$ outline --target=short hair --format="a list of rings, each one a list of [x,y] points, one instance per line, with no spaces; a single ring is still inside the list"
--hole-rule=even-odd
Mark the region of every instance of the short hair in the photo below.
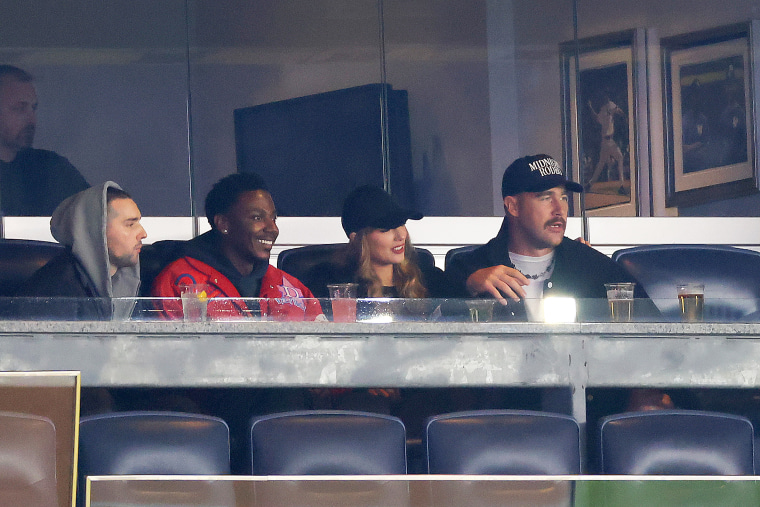
[[[255,173],[233,173],[223,178],[216,183],[206,197],[205,202],[205,210],[208,221],[212,228],[215,228],[214,219],[216,215],[227,213],[239,198],[240,194],[250,191],[262,190],[269,192],[266,184],[263,178],[259,175]]]
[[[109,205],[113,201],[119,199],[133,199],[130,194],[125,191],[121,189],[109,186],[106,190],[106,204]]]
[[[12,65],[4,64],[0,64],[0,84],[1,84],[8,80],[15,80],[21,82],[32,82],[34,79],[32,75],[26,71],[18,67]]]

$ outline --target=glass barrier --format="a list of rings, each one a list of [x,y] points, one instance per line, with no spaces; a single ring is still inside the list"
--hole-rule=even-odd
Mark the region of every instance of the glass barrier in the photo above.
[[[631,506],[715,506],[756,505],[760,499],[760,481],[753,477],[571,476],[360,476],[264,477],[139,477],[100,476],[89,478],[87,483],[88,505],[94,507],[117,505],[141,506],[270,507],[324,506],[371,507],[390,505],[398,507],[437,507],[554,506],[580,507]]]
[[[34,148],[14,156],[3,150],[1,160],[4,183],[0,195],[0,208],[5,216],[48,216],[64,198],[80,190],[77,172],[92,186],[111,179],[132,194],[145,216],[189,216],[190,182],[188,171],[188,101],[186,0],[168,0],[157,5],[147,1],[114,0],[106,6],[79,2],[68,4],[51,17],[50,5],[42,0],[31,0],[20,4],[0,20],[0,63],[14,65],[30,73],[34,80],[29,84],[39,106],[31,117],[25,116],[23,126],[31,129],[26,141]],[[0,121],[8,137],[7,117],[3,115]],[[6,146],[10,139],[3,137],[2,145]]]
[[[284,0],[275,2],[255,1],[234,1],[221,8],[216,0],[195,0],[188,3],[188,44],[190,48],[188,63],[191,125],[190,135],[195,205],[199,216],[203,216],[203,201],[214,182],[233,172],[257,172],[265,178],[281,216],[338,216],[343,197],[359,183],[373,183],[382,187],[388,152],[385,128],[397,126],[388,124],[386,99],[396,98],[391,86],[385,86],[382,68],[383,49],[381,45],[382,23],[377,0],[356,0],[351,2]],[[406,141],[401,148],[408,150],[408,114],[405,94],[401,106],[405,115]]]
[[[758,203],[757,182],[752,178],[759,168],[750,154],[757,149],[758,137],[749,134],[758,123],[750,112],[758,90],[751,86],[758,62],[752,54],[752,20],[758,17],[750,2],[733,2],[725,9],[712,0],[700,0],[690,3],[689,12],[680,12],[671,5],[663,9],[633,2],[621,11],[610,4],[593,0],[576,0],[578,40],[564,45],[563,50],[571,53],[579,72],[563,73],[563,80],[573,80],[579,86],[566,86],[563,116],[570,127],[562,136],[576,143],[567,152],[566,165],[586,183],[586,208],[590,214],[619,215],[628,207],[631,215],[652,213],[653,217],[676,210],[678,216],[752,216]]]
[[[88,320],[141,321],[180,320],[188,322],[216,321],[287,322],[322,322],[380,324],[398,322],[544,323],[549,324],[586,323],[746,323],[760,322],[760,300],[752,298],[742,299],[690,298],[610,300],[604,299],[576,299],[564,297],[548,297],[541,300],[500,301],[493,299],[454,299],[348,298],[337,299],[307,298],[206,298],[201,295],[184,295],[180,298],[0,298],[0,320]]]
[[[27,0],[0,18],[0,60],[32,73],[39,105],[33,125],[24,124],[21,144],[47,151],[58,163],[40,168],[2,150],[4,181],[0,206],[6,215],[47,215],[73,181],[55,177],[62,169],[93,184],[110,178],[131,192],[145,216],[200,216],[205,195],[218,178],[237,171],[258,170],[266,175],[282,215],[333,215],[349,185],[370,179],[429,216],[483,216],[502,215],[501,174],[510,161],[530,153],[547,153],[562,161],[564,171],[587,187],[587,200],[573,203],[576,216],[581,205],[593,216],[757,216],[758,120],[752,105],[758,101],[756,0],[694,0],[688,9],[667,3],[629,2],[623,8],[603,0],[446,0],[374,0],[264,1],[165,0],[158,6],[146,0],[112,0],[107,7],[76,1],[60,7],[52,23],[49,1]],[[48,185],[39,184],[36,171],[51,177]]]

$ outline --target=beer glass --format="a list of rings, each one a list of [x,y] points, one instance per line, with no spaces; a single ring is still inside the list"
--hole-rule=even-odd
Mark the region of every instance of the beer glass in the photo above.
[[[635,284],[636,283],[628,282],[622,283],[609,283],[605,284],[607,299],[609,304],[611,320],[614,322],[629,322],[632,320]]]
[[[681,312],[682,321],[687,322],[698,322],[703,320],[704,300],[704,284],[698,283],[682,283],[677,285],[677,291]]]

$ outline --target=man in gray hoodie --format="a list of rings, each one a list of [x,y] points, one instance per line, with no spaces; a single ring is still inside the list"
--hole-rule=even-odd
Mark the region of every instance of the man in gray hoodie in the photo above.
[[[34,302],[28,300],[19,306],[29,316],[83,320],[124,320],[130,317],[140,284],[139,255],[146,233],[140,222],[141,214],[134,200],[115,183],[110,181],[78,193],[64,200],[53,213],[51,220],[51,233],[57,241],[67,247],[66,251],[41,268],[28,280],[16,295],[20,297],[50,298],[50,300]]]

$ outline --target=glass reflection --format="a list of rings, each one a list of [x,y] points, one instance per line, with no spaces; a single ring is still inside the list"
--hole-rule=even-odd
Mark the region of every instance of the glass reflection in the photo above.
[[[371,177],[378,186],[383,184],[383,124],[385,116],[380,98],[384,92],[381,58],[379,10],[377,0],[301,2],[296,0],[251,2],[240,0],[230,3],[222,10],[214,0],[199,0],[191,3],[190,66],[192,105],[192,129],[196,211],[201,214],[202,200],[216,180],[235,171],[254,171],[265,177],[281,216],[338,215],[341,197],[365,179]]]
[[[34,146],[54,151],[67,159],[91,185],[111,179],[130,191],[146,215],[171,216],[188,214],[187,127],[186,99],[187,87],[185,20],[185,0],[171,0],[157,4],[146,1],[113,1],[101,4],[82,1],[69,2],[64,6],[53,6],[45,0],[33,0],[5,10],[0,25],[0,62],[17,65],[34,76],[39,105]],[[5,214],[51,214],[50,205],[37,208],[8,207]],[[44,182],[35,182],[42,192]],[[25,200],[37,198],[29,195],[20,197]]]
[[[302,299],[302,306],[287,298],[213,298],[204,301],[207,311],[184,314],[183,308],[191,308],[180,298],[24,298],[0,297],[0,320],[50,320],[83,321],[94,320],[89,308],[95,307],[107,309],[114,307],[132,309],[130,321],[181,321],[194,323],[251,322],[312,322],[330,324],[356,323],[373,324],[408,322],[447,323],[533,323],[537,324],[606,323],[623,326],[647,323],[669,323],[691,325],[718,323],[760,323],[760,312],[737,313],[736,308],[757,307],[760,303],[758,299],[729,299],[711,298],[705,301],[703,318],[699,321],[692,321],[682,315],[678,306],[672,311],[652,312],[653,307],[669,308],[673,306],[670,299],[633,299],[631,307],[631,320],[623,322],[616,320],[606,299],[588,299],[552,298],[535,302],[537,307],[543,306],[542,320],[528,321],[520,304],[510,300],[504,306],[495,300],[471,299],[433,299],[360,298],[342,301],[356,306],[356,319],[336,318],[333,299]],[[111,320],[112,311],[103,311],[101,320]],[[300,312],[294,310],[303,306]]]
[[[742,0],[725,5],[715,0],[698,0],[685,10],[669,5],[626,1],[622,7],[598,0],[543,0],[528,3],[505,0],[400,0],[234,1],[221,6],[212,0],[168,0],[157,5],[146,0],[113,0],[107,6],[79,0],[52,9],[47,0],[32,0],[7,9],[0,23],[0,62],[17,66],[33,74],[39,103],[34,147],[56,152],[67,159],[91,185],[110,178],[131,191],[147,216],[188,216],[192,183],[196,214],[200,214],[200,199],[219,177],[237,171],[242,161],[235,130],[234,111],[366,86],[376,86],[377,107],[356,112],[355,119],[370,122],[381,144],[370,159],[385,177],[405,165],[411,179],[391,190],[413,194],[421,211],[429,215],[500,215],[501,204],[494,181],[509,161],[523,154],[545,152],[559,158],[568,147],[564,136],[571,129],[561,101],[560,44],[574,41],[574,33],[582,40],[633,30],[646,30],[648,52],[635,55],[635,69],[645,58],[649,81],[639,97],[648,99],[648,127],[639,121],[626,150],[649,144],[652,168],[641,166],[638,182],[642,215],[757,216],[758,194],[716,193],[709,202],[685,203],[675,208],[665,201],[665,133],[668,119],[662,106],[663,70],[656,48],[659,42],[756,18],[755,2]],[[273,122],[255,129],[282,143],[280,169],[290,175],[317,151],[292,149],[305,135],[303,130],[287,130],[282,113],[274,113]],[[402,94],[401,130],[408,133],[408,147],[394,150],[394,92]],[[13,198],[3,188],[7,214],[49,214],[49,210],[11,207]],[[276,194],[285,214],[307,214],[296,207],[289,211],[285,195],[293,192],[292,181]],[[326,184],[344,183],[336,169],[327,172]],[[345,173],[351,175],[367,168],[371,162],[358,162]],[[736,62],[729,69],[749,69],[752,62]],[[747,131],[758,121],[746,112]],[[690,78],[700,72],[697,67],[686,66]],[[296,123],[305,128],[309,112]],[[577,7],[577,26],[573,26],[573,8]],[[191,179],[189,167],[198,171]]]

